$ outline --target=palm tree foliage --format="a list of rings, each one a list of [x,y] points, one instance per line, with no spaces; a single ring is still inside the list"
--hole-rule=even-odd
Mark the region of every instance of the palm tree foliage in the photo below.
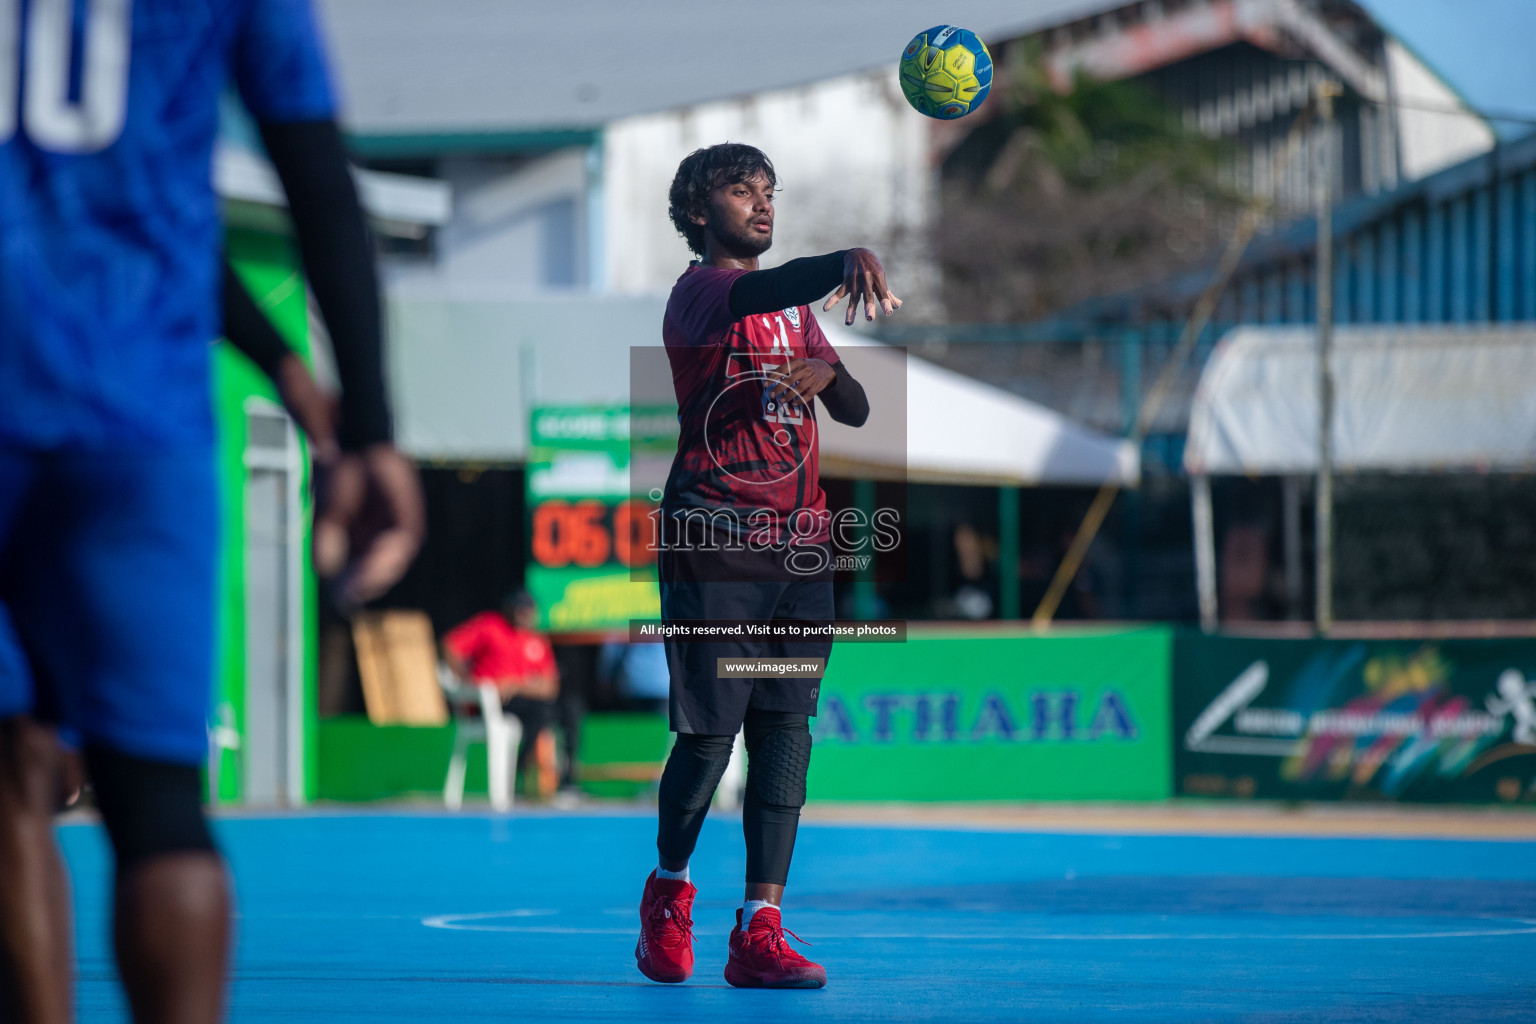
[[[944,159],[936,245],[942,269],[945,305],[951,320],[996,321],[1038,318],[1093,297],[1141,285],[1205,261],[1245,200],[1224,180],[1224,154],[1220,144],[1184,127],[1177,114],[1154,91],[1136,81],[1104,81],[1078,72],[1067,90],[1055,89],[1038,55],[1028,54],[1012,65],[1001,114],[973,128]]]

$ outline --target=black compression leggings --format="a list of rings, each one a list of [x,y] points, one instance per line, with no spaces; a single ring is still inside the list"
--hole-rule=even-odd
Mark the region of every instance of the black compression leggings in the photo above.
[[[746,883],[785,885],[787,881],[800,813],[806,797],[806,776],[810,758],[811,740],[807,715],[749,709],[743,726],[749,761],[746,791],[743,807],[743,830],[746,842]],[[727,765],[734,740],[734,736],[679,734],[662,776],[659,793],[658,852],[668,862],[686,861],[691,857],[713,794]]]

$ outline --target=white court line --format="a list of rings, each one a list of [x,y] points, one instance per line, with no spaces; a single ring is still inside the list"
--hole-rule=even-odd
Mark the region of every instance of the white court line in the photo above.
[[[459,922],[487,919],[541,917],[558,915],[561,911],[557,908],[523,908],[514,910],[463,914],[430,916],[421,922],[428,927],[441,928],[457,928]],[[465,926],[460,930],[474,930],[472,926]]]
[[[922,939],[961,942],[1015,941],[1224,941],[1356,941],[1452,939],[1536,935],[1536,920],[1514,919],[1491,919],[1491,923],[1506,921],[1522,927],[1508,927],[1435,931],[1364,933],[1278,933],[1274,931],[1213,933],[1185,932],[1110,933],[978,932],[950,933],[934,932],[818,933],[821,939]],[[636,933],[634,928],[605,928],[481,923],[498,919],[554,915],[559,911],[541,909],[430,916],[421,920],[425,927],[445,930],[526,934],[629,935]],[[712,931],[700,930],[695,934],[714,935]]]

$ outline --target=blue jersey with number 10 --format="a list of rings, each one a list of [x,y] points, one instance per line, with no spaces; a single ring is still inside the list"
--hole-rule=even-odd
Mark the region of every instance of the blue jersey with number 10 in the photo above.
[[[334,116],[331,91],[308,0],[0,0],[0,447],[93,448],[205,442],[211,435],[207,351],[218,331],[219,213],[211,179],[219,97],[231,77],[258,122],[321,120]]]

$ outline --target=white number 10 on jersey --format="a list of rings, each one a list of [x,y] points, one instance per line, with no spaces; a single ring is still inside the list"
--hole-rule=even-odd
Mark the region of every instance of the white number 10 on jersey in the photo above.
[[[0,0],[0,145],[10,141],[17,131],[18,110],[25,135],[41,149],[63,154],[88,154],[109,147],[121,134],[126,115],[130,44],[131,0],[86,0],[78,101],[70,100],[72,39],[74,34],[73,0],[32,0],[26,26],[21,23],[21,0]],[[23,46],[27,57],[24,83],[21,69]]]

